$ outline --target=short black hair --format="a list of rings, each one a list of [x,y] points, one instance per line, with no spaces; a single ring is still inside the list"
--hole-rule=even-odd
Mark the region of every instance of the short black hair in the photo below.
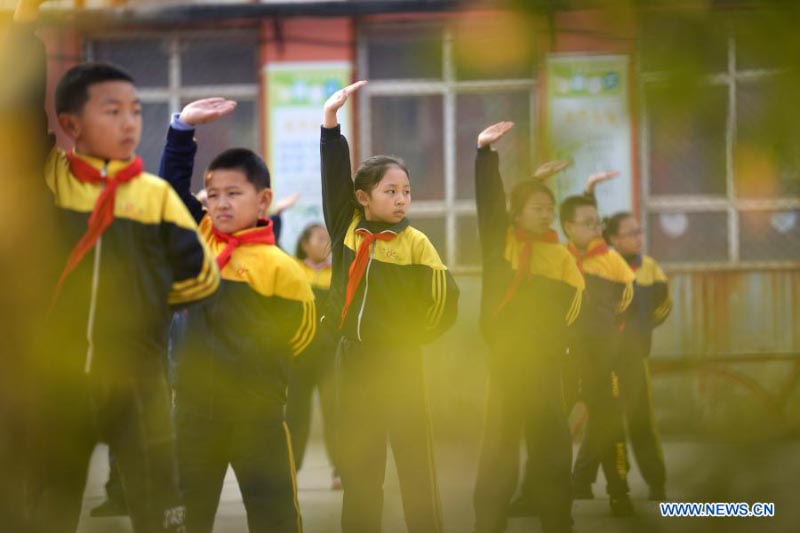
[[[604,219],[603,229],[603,236],[606,241],[610,243],[610,238],[618,235],[620,230],[621,223],[629,218],[633,217],[633,213],[626,211],[622,211],[616,213],[611,216]]]
[[[89,88],[93,85],[106,82],[121,81],[135,84],[133,77],[124,70],[114,65],[106,63],[95,63],[91,62],[77,65],[66,72],[58,83],[55,93],[55,110],[57,114],[66,113],[80,113],[89,98]]]
[[[554,205],[556,203],[554,195],[550,188],[539,181],[533,179],[529,179],[521,182],[514,186],[511,193],[510,208],[510,213],[512,221],[516,218],[519,213],[523,210],[529,198],[535,194],[539,193],[544,194],[550,198]]]
[[[261,157],[251,150],[244,148],[232,148],[222,152],[214,158],[208,167],[208,171],[221,170],[239,170],[245,175],[248,181],[254,185],[257,191],[260,191],[271,187],[271,180],[269,171],[267,166]]]
[[[566,198],[561,204],[559,210],[559,217],[561,226],[564,231],[566,222],[573,222],[577,208],[586,206],[596,208],[597,206],[594,199],[586,195],[574,195]]]

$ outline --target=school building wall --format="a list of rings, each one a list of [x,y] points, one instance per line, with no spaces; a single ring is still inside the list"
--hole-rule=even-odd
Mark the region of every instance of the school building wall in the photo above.
[[[673,314],[655,334],[652,361],[655,372],[653,382],[659,421],[667,431],[702,431],[746,426],[772,430],[778,427],[800,427],[800,393],[794,385],[800,378],[800,364],[789,359],[770,360],[773,354],[800,353],[799,275],[795,259],[754,263],[727,261],[727,255],[717,262],[685,261],[685,257],[703,256],[703,239],[684,244],[688,255],[665,261],[674,302]],[[278,62],[346,60],[353,64],[354,80],[364,76],[365,30],[372,24],[402,24],[447,23],[465,15],[406,14],[368,18],[292,18],[241,23],[226,20],[227,26],[258,35],[257,70],[254,74],[255,96],[238,86],[252,101],[255,112],[253,147],[264,151],[268,145],[266,119],[269,104],[262,74],[264,66]],[[458,439],[476,433],[483,408],[487,352],[476,326],[481,281],[475,268],[455,268],[462,293],[459,319],[453,330],[428,349],[432,404],[438,433]],[[647,223],[657,224],[659,215],[673,215],[677,206],[655,199],[650,186],[652,158],[642,140],[650,134],[641,131],[643,84],[639,78],[641,52],[634,37],[639,29],[637,20],[619,20],[600,12],[556,13],[554,22],[538,19],[532,23],[556,31],[539,35],[537,45],[546,52],[595,53],[626,53],[634,60],[633,108],[636,112],[634,124],[634,181],[639,198],[638,209]],[[420,201],[421,213],[411,215],[452,258],[463,256],[455,247],[476,245],[473,238],[452,239],[448,233],[453,224],[435,218],[442,208],[452,208],[468,218],[470,201],[455,200],[449,204]],[[76,60],[99,35],[55,28],[47,30],[51,56],[53,78]],[[667,365],[657,371],[659,361],[680,357],[726,356],[732,354],[755,354],[754,360],[715,363],[707,367]],[[364,135],[369,133],[370,107],[354,105],[355,125],[352,140],[356,160],[363,156]],[[154,151],[159,147],[161,126],[154,128],[143,141]],[[732,203],[708,208],[717,213],[739,216]],[[222,144],[237,136],[226,130],[212,140]],[[702,226],[705,219],[694,219],[696,209],[687,215],[691,224]],[[158,113],[187,100],[174,97]],[[182,27],[172,32],[210,31],[206,28]],[[540,85],[533,86],[536,107],[541,104]],[[492,12],[471,13],[473,20],[494,16]],[[797,209],[790,201],[788,209]]]

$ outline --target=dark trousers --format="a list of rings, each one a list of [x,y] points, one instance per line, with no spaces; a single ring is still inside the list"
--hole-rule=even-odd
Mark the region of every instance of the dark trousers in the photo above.
[[[616,372],[619,346],[617,337],[597,337],[588,339],[579,348],[577,360],[580,383],[581,395],[586,404],[588,418],[585,429],[585,434],[578,453],[573,470],[573,481],[575,485],[592,483],[597,468],[596,464],[600,464],[607,479],[607,493],[613,497],[629,493],[627,481],[628,464],[625,437],[624,416],[620,394],[620,383]]]
[[[336,442],[336,402],[335,369],[336,341],[327,335],[320,340],[315,340],[311,347],[298,357],[293,359],[290,372],[286,410],[286,419],[292,438],[293,453],[297,469],[301,469],[309,438],[313,405],[314,389],[318,390],[323,421],[323,436],[329,460],[336,471],[337,465]]]
[[[182,401],[180,389],[177,394],[176,421],[178,436],[178,454],[181,488],[187,511],[187,530],[191,533],[208,533],[212,531],[225,476],[229,464],[235,472],[247,514],[249,533],[302,533],[302,525],[298,502],[294,463],[292,458],[289,431],[283,419],[283,406],[259,406],[256,399],[217,400],[205,401],[200,405]]]
[[[119,467],[115,451],[109,447],[108,464],[109,462],[109,474],[107,482],[105,484],[105,490],[107,495],[107,499],[124,508],[126,504],[122,485],[119,474]]]
[[[532,455],[529,464],[537,470],[537,482],[531,486],[531,496],[541,503],[540,516],[544,532],[569,531],[571,527],[571,489],[570,474],[572,458],[572,449],[563,396],[560,358],[547,355],[495,350],[492,356],[484,436],[474,497],[475,533],[492,533],[505,531],[509,503],[516,489],[519,466],[519,449],[524,427],[527,435],[528,448],[536,450],[536,456]]]
[[[422,353],[418,347],[400,347],[369,346],[342,338],[337,355],[339,364],[339,465],[344,488],[342,518],[342,532],[347,533],[379,533],[381,529],[383,489],[387,455],[387,442],[391,444],[399,479],[407,527],[410,533],[436,533],[442,531],[440,506],[434,462]]]
[[[184,532],[184,508],[180,505],[169,392],[162,372],[145,378],[138,377],[107,379],[77,377],[71,381],[51,382],[42,406],[44,434],[40,435],[42,464],[35,499],[34,517],[36,530],[43,533],[74,532],[77,528],[90,458],[98,441],[106,441],[116,452],[121,483],[125,493],[134,532]]]
[[[623,404],[632,451],[644,479],[650,487],[660,489],[664,487],[666,480],[666,471],[662,447],[654,419],[649,367],[647,359],[636,353],[626,353],[620,359],[616,372],[619,377],[621,398]],[[599,464],[588,459],[576,462],[575,477],[586,482],[594,482]]]

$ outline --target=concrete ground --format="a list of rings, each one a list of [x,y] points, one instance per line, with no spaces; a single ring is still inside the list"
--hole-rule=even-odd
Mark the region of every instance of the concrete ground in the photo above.
[[[733,532],[786,533],[800,531],[800,506],[796,503],[800,485],[800,442],[782,442],[741,444],[667,440],[665,444],[669,478],[668,491],[669,501],[714,502],[771,502],[775,504],[775,518],[661,518],[657,504],[646,501],[647,489],[634,466],[630,476],[633,497],[637,512],[635,518],[613,519],[609,514],[602,476],[594,488],[595,500],[574,502],[575,529],[580,533],[633,532]],[[437,463],[446,530],[450,533],[470,533],[473,516],[471,498],[478,450],[475,443],[437,446]],[[338,533],[342,493],[330,490],[330,471],[320,439],[311,442],[304,467],[299,474],[299,494],[305,529],[309,533]],[[89,517],[88,511],[104,499],[103,485],[107,474],[106,447],[98,446],[91,464],[79,533],[122,533],[131,531],[127,518],[98,519]],[[217,516],[215,533],[243,533],[247,531],[245,514],[235,477],[229,470]],[[383,533],[405,533],[397,479],[391,462],[387,469]],[[513,519],[507,533],[540,532],[538,519]]]

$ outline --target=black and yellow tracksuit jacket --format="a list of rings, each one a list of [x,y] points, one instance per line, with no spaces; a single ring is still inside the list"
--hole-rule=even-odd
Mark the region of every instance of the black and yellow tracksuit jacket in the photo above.
[[[438,253],[425,235],[404,220],[395,226],[366,221],[355,205],[350,153],[347,141],[338,127],[329,129],[321,128],[321,162],[324,216],[332,240],[333,270],[327,320],[331,320],[338,324],[346,293],[350,266],[363,239],[355,230],[362,228],[374,234],[385,231],[397,233],[392,241],[376,241],[370,253],[369,265],[340,330],[342,336],[369,344],[376,343],[397,346],[414,346],[432,341],[452,325],[456,317],[459,291],[452,276],[440,259]]]
[[[584,255],[577,251],[572,244],[568,245],[584,276],[586,287],[581,314],[577,323],[581,335],[591,338],[604,337],[617,334],[621,328],[624,314],[632,302],[634,291],[634,273],[620,254],[607,246],[603,240],[600,238],[590,243]]]
[[[332,277],[332,265],[326,266],[319,269],[314,268],[301,259],[296,260],[305,278],[310,285],[315,296],[315,300],[318,306],[327,300],[330,289]]]
[[[643,356],[650,355],[652,339],[652,330],[665,321],[672,309],[672,301],[670,296],[667,278],[661,268],[654,259],[646,255],[637,255],[624,258],[636,274],[633,300],[625,315],[625,322],[623,334],[625,349],[632,349]]]
[[[533,242],[530,262],[530,275],[525,278],[511,301],[500,308],[501,302],[516,273],[523,245],[511,227],[506,208],[506,198],[499,170],[499,155],[488,147],[478,149],[476,161],[476,193],[478,224],[483,262],[481,317],[482,329],[489,340],[498,341],[504,337],[513,338],[520,348],[532,343],[541,348],[543,343],[562,347],[566,345],[566,330],[577,318],[581,311],[581,304],[585,283],[574,259],[565,247],[557,242]]]
[[[313,292],[302,271],[294,259],[275,245],[256,244],[239,246],[222,270],[220,288],[212,298],[189,310],[186,335],[178,357],[177,390],[185,402],[207,402],[219,396],[265,403],[274,407],[285,404],[290,358],[302,353],[315,337],[317,319]],[[193,131],[181,131],[170,127],[161,162],[161,174],[176,190],[200,225],[200,233],[215,258],[227,246],[215,238],[212,232],[212,223],[202,206],[189,191],[197,147]]]
[[[137,178],[118,187],[113,220],[94,247],[66,279],[61,292],[46,320],[49,334],[59,352],[59,358],[50,362],[64,373],[105,371],[124,376],[142,372],[163,372],[167,343],[167,331],[173,306],[187,304],[210,296],[219,286],[219,274],[211,254],[198,235],[197,226],[183,204],[167,182],[153,175],[143,173]],[[46,186],[52,197],[58,242],[52,251],[53,286],[72,249],[87,230],[87,223],[101,190],[99,186],[78,181],[72,174],[65,154],[55,146],[53,137],[46,129],[46,120],[37,121],[39,142],[48,148],[43,170]],[[40,83],[46,80],[46,60],[41,42],[34,35],[32,26],[14,27],[16,45],[30,53],[29,58],[41,70]],[[120,161],[105,161],[86,156],[79,157],[110,177],[129,163]],[[38,101],[38,109],[31,109],[31,116],[41,116],[44,102]],[[43,95],[45,90],[34,88],[33,94]]]

